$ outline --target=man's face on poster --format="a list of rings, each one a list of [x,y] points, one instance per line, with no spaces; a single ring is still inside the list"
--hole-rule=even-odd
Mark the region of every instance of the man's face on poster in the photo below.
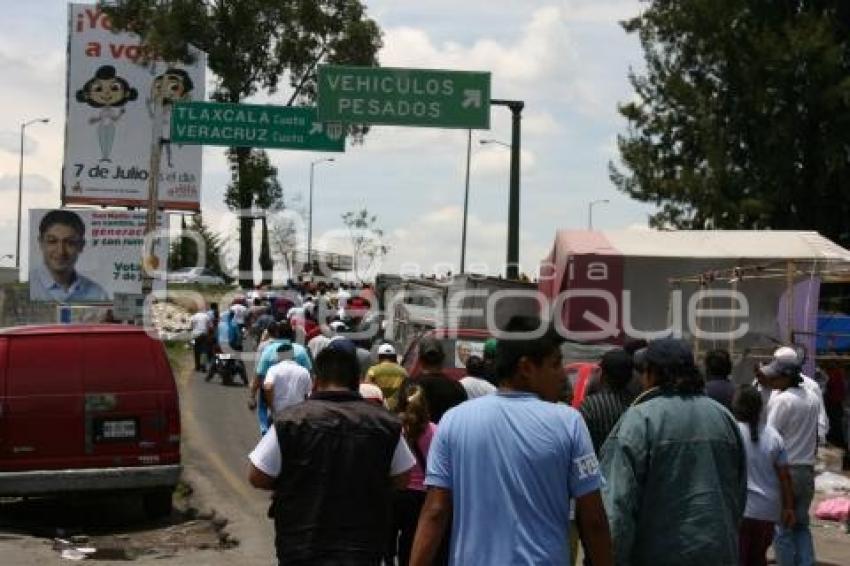
[[[84,240],[83,235],[77,232],[72,226],[56,223],[47,228],[39,241],[43,256],[44,264],[51,273],[66,274],[73,272],[77,260],[84,247]]]

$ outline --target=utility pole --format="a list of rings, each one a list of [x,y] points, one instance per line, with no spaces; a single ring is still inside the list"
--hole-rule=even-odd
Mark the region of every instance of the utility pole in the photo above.
[[[519,239],[520,207],[520,166],[521,134],[521,114],[524,107],[524,101],[512,100],[493,99],[490,104],[495,105],[507,106],[512,114],[512,127],[509,198],[506,279],[515,280],[519,278]]]
[[[148,188],[148,196],[146,220],[144,234],[144,244],[142,252],[142,293],[146,302],[153,289],[153,272],[161,268],[162,259],[155,255],[157,238],[150,237],[158,229],[158,194],[162,145],[165,141],[162,136],[163,132],[163,126],[162,122],[165,114],[164,104],[169,103],[160,96],[158,100],[153,101],[154,108]]]

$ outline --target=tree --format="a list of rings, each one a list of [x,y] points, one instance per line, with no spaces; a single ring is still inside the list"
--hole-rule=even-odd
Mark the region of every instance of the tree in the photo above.
[[[282,76],[288,76],[290,89],[286,104],[307,104],[314,101],[316,93],[316,66],[322,62],[372,66],[377,65],[376,55],[381,46],[381,33],[377,24],[366,16],[365,6],[358,0],[168,0],[115,0],[105,7],[115,30],[126,30],[139,34],[143,44],[166,60],[186,60],[190,58],[189,44],[207,53],[207,64],[217,78],[212,98],[217,101],[238,103],[262,90],[271,94],[276,93]],[[247,275],[253,269],[253,219],[250,215],[240,218],[239,272],[242,287],[251,287],[254,281]],[[249,159],[250,148],[232,148],[236,177],[233,185],[238,195],[238,210],[249,210],[253,206],[251,189],[241,184],[240,178],[251,173],[242,169]],[[352,127],[351,132],[362,139],[365,127]]]
[[[298,224],[291,214],[278,216],[269,228],[269,243],[272,256],[282,261],[290,277],[294,277],[296,268],[299,267],[296,256],[301,244],[298,238]],[[281,210],[289,211],[303,218],[305,215],[299,199],[295,197],[293,204],[282,204]]]
[[[645,74],[629,73],[637,100],[620,106],[620,113],[628,120],[629,132],[617,139],[624,168],[609,165],[612,180],[621,191],[641,201],[655,203],[661,210],[651,217],[652,226],[692,229],[737,228],[815,229],[842,243],[850,243],[846,219],[850,213],[850,196],[844,188],[850,172],[850,3],[839,0],[649,0],[642,14],[623,23],[625,31],[639,35],[646,62]]]
[[[202,261],[198,255],[198,245],[195,239],[186,235],[171,243],[169,257],[169,270],[174,270],[186,267],[204,266],[217,274],[229,279],[222,263],[222,252],[224,243],[221,237],[210,229],[205,223],[201,214],[192,215],[191,224],[187,227],[185,218],[181,218],[181,235],[187,233],[194,234],[202,241],[205,252]]]
[[[232,210],[241,211],[240,223],[246,216],[252,220],[254,216],[253,206],[258,207],[262,231],[259,261],[262,272],[262,284],[271,283],[270,275],[273,269],[273,265],[268,245],[268,233],[265,214],[280,207],[283,196],[283,190],[277,178],[278,170],[271,163],[265,150],[251,149],[240,162],[238,155],[240,149],[229,149],[227,153],[231,166],[232,181],[227,187],[225,194],[225,203]],[[240,232],[240,241],[251,238],[242,238]],[[240,267],[240,272],[244,270]]]
[[[344,223],[349,232],[352,248],[353,271],[358,280],[363,280],[363,274],[368,273],[377,259],[382,258],[389,252],[389,246],[383,242],[384,231],[378,228],[377,216],[370,214],[365,207],[359,210],[346,212],[341,216]]]

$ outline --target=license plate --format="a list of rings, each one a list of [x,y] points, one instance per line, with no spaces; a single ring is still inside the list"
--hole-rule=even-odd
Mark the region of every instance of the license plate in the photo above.
[[[102,421],[99,435],[102,440],[115,440],[134,439],[137,435],[137,422],[131,418],[124,420],[106,420]]]

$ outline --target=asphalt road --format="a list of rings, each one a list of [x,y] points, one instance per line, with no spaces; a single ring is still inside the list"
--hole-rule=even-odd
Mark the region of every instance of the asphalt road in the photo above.
[[[239,547],[225,553],[238,556],[246,564],[268,564],[273,558],[273,525],[267,514],[270,496],[251,487],[247,479],[248,462],[247,456],[259,439],[255,415],[247,408],[248,388],[241,386],[224,386],[218,377],[207,383],[202,373],[194,372],[191,365],[177,370],[176,374],[181,395],[181,408],[184,443],[183,452],[187,475],[203,505],[229,520],[227,530],[240,541]]]

